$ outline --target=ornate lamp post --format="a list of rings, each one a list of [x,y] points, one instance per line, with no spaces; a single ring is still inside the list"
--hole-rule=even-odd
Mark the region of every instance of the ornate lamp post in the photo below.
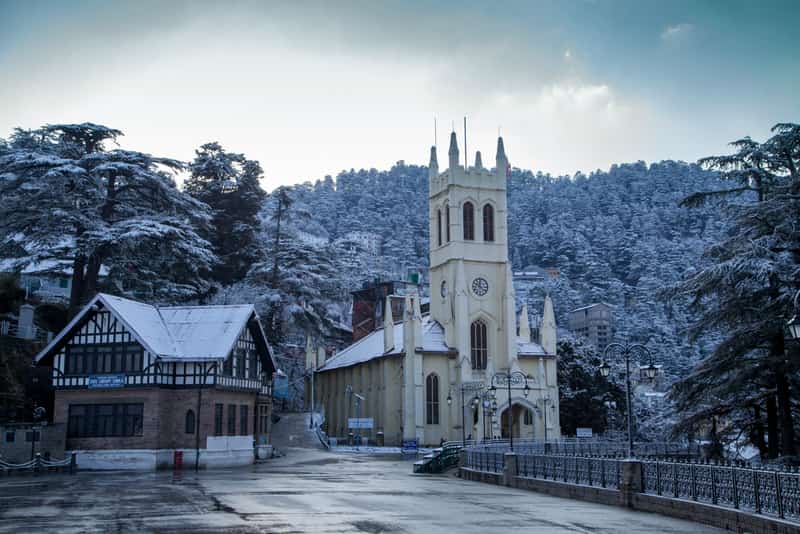
[[[519,371],[501,372],[493,374],[491,381],[490,392],[493,399],[496,395],[497,385],[506,387],[508,394],[508,409],[509,413],[508,424],[510,443],[510,451],[513,452],[513,414],[511,394],[511,390],[522,390],[526,399],[530,392],[530,388],[527,381],[527,376],[523,373]],[[512,387],[512,383],[516,384]]]
[[[462,443],[462,447],[465,447],[466,443],[465,420],[465,416],[464,414],[466,406],[465,391],[479,391],[483,388],[483,384],[466,383],[464,384],[460,384],[459,388],[461,395],[461,409]],[[473,409],[475,409],[480,406],[481,401],[479,395],[477,394],[471,399],[470,404]],[[452,396],[452,386],[450,387],[446,401],[449,407],[453,401]]]
[[[655,377],[658,371],[658,367],[653,364],[652,355],[646,347],[640,344],[632,344],[610,343],[604,351],[604,359],[599,368],[600,372],[603,377],[608,377],[612,368],[608,362],[610,358],[624,358],[626,366],[626,394],[627,416],[628,456],[633,457],[632,413],[630,363],[632,356],[646,357],[650,362],[649,366],[640,367],[646,377],[651,380]]]

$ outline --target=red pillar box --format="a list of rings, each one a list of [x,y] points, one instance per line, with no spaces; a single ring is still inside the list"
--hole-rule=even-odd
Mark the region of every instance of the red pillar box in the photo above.
[[[182,469],[183,465],[183,451],[176,451],[178,450],[174,451],[174,469],[179,470],[177,469]]]

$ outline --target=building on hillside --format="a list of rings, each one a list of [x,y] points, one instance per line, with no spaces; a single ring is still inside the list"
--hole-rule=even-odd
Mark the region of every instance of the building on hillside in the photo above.
[[[570,330],[587,340],[601,351],[613,340],[615,329],[613,314],[613,307],[606,303],[601,302],[575,309],[569,312],[568,318]]]
[[[438,445],[441,440],[503,436],[553,438],[560,435],[556,365],[556,328],[552,300],[546,298],[539,338],[532,341],[527,311],[523,306],[518,331],[515,298],[508,252],[506,178],[508,164],[501,137],[498,141],[495,170],[484,169],[478,152],[474,166],[467,169],[460,165],[455,133],[451,134],[448,170],[439,174],[435,146],[431,150],[429,173],[430,267],[430,312],[423,313],[420,295],[417,291],[383,296],[383,325],[325,361],[325,351],[308,342],[306,362],[313,372],[315,405],[324,412],[328,434],[337,438],[349,434],[349,418],[365,419],[355,424],[373,427],[356,432],[396,445],[411,439],[422,445]],[[514,380],[510,397],[500,375],[511,371],[525,377],[530,390],[522,391],[523,379]],[[500,384],[495,393],[496,412],[487,396],[492,383]],[[391,312],[397,304],[403,308],[401,317]]]
[[[67,260],[45,260],[38,262],[22,262],[14,258],[0,260],[0,273],[15,274],[19,276],[20,287],[25,290],[27,299],[64,304],[69,302],[72,286],[72,263]],[[108,275],[108,269],[102,265],[98,274],[101,280]]]
[[[35,357],[39,366],[52,366],[52,381],[55,392],[53,422],[66,428],[66,452],[77,451],[79,467],[101,469],[153,469],[171,466],[177,461],[204,467],[251,464],[256,454],[267,454],[271,405],[271,377],[277,367],[253,305],[159,307],[100,293]]]

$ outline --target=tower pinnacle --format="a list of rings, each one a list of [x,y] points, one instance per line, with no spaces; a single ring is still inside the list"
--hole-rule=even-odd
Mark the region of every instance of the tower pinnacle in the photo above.
[[[455,131],[452,131],[450,138],[450,144],[448,153],[449,157],[449,167],[454,168],[458,167],[459,157],[459,150],[457,144],[457,140]]]

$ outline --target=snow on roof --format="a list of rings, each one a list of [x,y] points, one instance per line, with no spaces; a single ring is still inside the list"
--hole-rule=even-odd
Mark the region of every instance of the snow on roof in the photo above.
[[[253,305],[159,307],[111,295],[100,293],[90,302],[50,344],[36,356],[37,361],[49,353],[96,304],[100,303],[118,317],[147,350],[165,360],[180,360],[223,359],[227,357],[250,318],[255,312]]]
[[[403,352],[404,324],[400,322],[394,324],[393,330],[394,338],[393,348],[388,351],[384,351],[384,328],[377,329],[341,351],[327,361],[318,371],[325,371],[347,367],[367,362],[382,357],[397,355]],[[446,352],[454,350],[447,346],[444,328],[427,314],[422,316],[422,332],[423,340],[422,351],[427,353]],[[517,338],[517,350],[519,356],[547,356],[545,350],[537,343]]]
[[[547,355],[545,351],[541,345],[532,341],[528,341],[523,338],[517,337],[517,351],[519,356],[543,356]]]
[[[362,363],[385,356],[396,355],[403,352],[404,324],[400,322],[393,325],[394,340],[393,348],[386,352],[384,350],[384,339],[383,328],[374,331],[341,351],[327,361],[318,371],[326,371],[346,367]],[[440,324],[428,315],[423,315],[422,322],[423,352],[446,352],[450,350],[445,341],[444,330]]]

